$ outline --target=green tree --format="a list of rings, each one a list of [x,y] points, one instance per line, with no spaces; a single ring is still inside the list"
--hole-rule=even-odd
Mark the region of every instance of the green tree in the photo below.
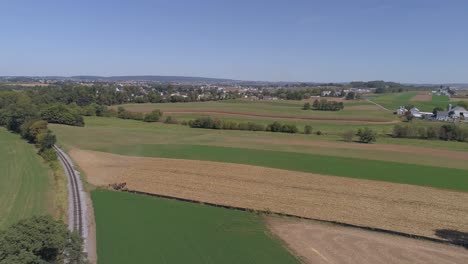
[[[0,231],[0,264],[35,264],[58,263],[64,263],[65,257],[71,263],[81,264],[87,263],[86,258],[82,252],[82,248],[83,242],[79,235],[70,232],[63,222],[54,220],[49,216],[35,216],[28,219],[22,220],[3,231]]]
[[[366,127],[366,128],[358,130],[357,135],[359,138],[359,142],[366,143],[371,143],[376,141],[376,133],[372,130]]]
[[[311,104],[308,102],[303,105],[303,110],[310,110],[311,108]]]
[[[36,143],[42,152],[42,150],[43,150],[52,148],[56,142],[56,136],[50,131],[46,131],[48,132],[43,132],[37,135],[36,139]]]
[[[444,109],[443,108],[438,106],[439,107],[435,107],[432,112],[434,115],[438,115],[436,114],[440,111],[444,111]]]
[[[154,110],[150,113],[145,115],[143,121],[148,122],[155,122],[159,121],[162,115],[162,112],[160,110],[156,109],[157,110]]]

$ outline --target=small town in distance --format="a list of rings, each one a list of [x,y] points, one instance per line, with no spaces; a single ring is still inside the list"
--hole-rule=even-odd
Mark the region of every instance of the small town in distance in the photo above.
[[[4,41],[0,41],[0,264],[68,263],[73,264],[220,264],[357,264],[468,264],[468,54],[465,47],[468,3],[431,1],[300,1],[288,2],[248,1],[89,1],[7,1],[0,3]]]

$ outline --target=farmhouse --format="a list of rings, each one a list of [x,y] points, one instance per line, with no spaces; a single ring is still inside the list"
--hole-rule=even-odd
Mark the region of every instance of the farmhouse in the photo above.
[[[410,109],[410,111],[413,117],[418,118],[430,119],[433,115],[433,113],[431,112],[423,112],[418,109],[419,108],[414,107]]]
[[[452,118],[456,118],[465,119],[467,116],[468,118],[468,112],[464,107],[458,106],[453,108],[452,109],[450,105],[450,110],[448,111],[452,114]]]
[[[397,109],[396,113],[399,115],[403,115],[408,111],[405,107],[401,106]]]

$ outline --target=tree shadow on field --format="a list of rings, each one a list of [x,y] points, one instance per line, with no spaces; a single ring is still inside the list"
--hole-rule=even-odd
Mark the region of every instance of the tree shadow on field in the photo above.
[[[436,230],[435,231],[435,235],[439,237],[449,241],[451,243],[462,246],[467,249],[468,249],[468,233],[449,229],[438,229]]]

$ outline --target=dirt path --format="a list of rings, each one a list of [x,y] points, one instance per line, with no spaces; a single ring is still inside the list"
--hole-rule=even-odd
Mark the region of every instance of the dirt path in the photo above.
[[[331,263],[338,264],[352,263],[369,264],[390,264],[394,263],[423,264],[442,264],[467,263],[468,257],[468,250],[461,247],[447,245],[375,232],[320,223],[312,221],[298,220],[274,217],[269,217],[267,221],[271,231],[285,242],[290,249],[306,263],[315,264],[327,264]]]
[[[88,176],[87,181],[98,186],[105,186],[111,183],[126,182],[129,189],[150,193],[225,205],[284,213],[311,218],[391,230],[423,236],[438,238],[435,234],[436,230],[449,229],[468,233],[468,193],[449,191],[409,185],[328,176],[245,165],[205,161],[153,158],[123,156],[107,153],[73,149],[70,153],[73,158]]]
[[[364,99],[367,101],[377,106],[386,111],[391,112],[393,111],[389,109],[369,99]]]

